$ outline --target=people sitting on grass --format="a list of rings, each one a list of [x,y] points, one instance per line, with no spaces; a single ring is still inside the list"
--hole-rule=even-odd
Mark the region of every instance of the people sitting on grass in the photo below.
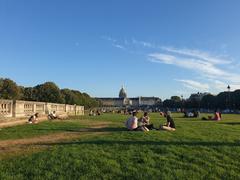
[[[130,131],[150,131],[144,126],[138,126],[138,119],[136,115],[137,115],[137,113],[135,110],[132,114],[132,115],[125,123],[126,128]]]
[[[97,110],[96,113],[96,115],[100,116],[101,114],[99,110]]]
[[[182,112],[184,113],[184,117],[187,118],[196,118],[200,116],[200,112],[196,110],[192,110],[194,111],[188,111],[190,112],[186,111]]]
[[[214,115],[214,117],[210,116],[207,117],[209,118],[203,117],[202,120],[209,120],[220,121],[222,117],[221,116],[221,112],[220,112],[217,110],[215,110]]]
[[[31,124],[37,123],[38,121],[39,114],[37,113],[35,113],[35,114],[31,116],[28,120],[28,123]]]
[[[59,119],[59,118],[56,113],[56,111],[53,111],[49,113],[48,118],[51,120],[55,119]]]
[[[151,130],[155,129],[153,125],[153,124],[150,123],[150,117],[148,116],[148,112],[144,112],[144,113],[143,117],[139,119],[140,123],[144,126],[150,130]]]
[[[162,116],[166,117],[167,123],[164,125],[160,125],[160,126],[159,130],[163,130],[174,131],[176,130],[175,124],[173,118],[171,117],[171,113],[172,112],[168,111],[164,113],[162,112],[160,112],[160,115],[164,115]]]
[[[96,114],[94,110],[90,110],[89,115],[90,116],[96,116]]]

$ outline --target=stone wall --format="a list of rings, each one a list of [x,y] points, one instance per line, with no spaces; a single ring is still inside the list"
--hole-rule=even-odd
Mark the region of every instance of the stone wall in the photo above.
[[[60,114],[77,115],[84,115],[84,106],[82,106],[63,104],[50,103],[42,102],[26,101],[22,101],[16,100],[18,101],[0,99],[0,117],[27,117],[32,115],[36,113],[40,113],[38,114],[43,115],[49,114],[49,112],[56,111],[56,114],[62,115]]]

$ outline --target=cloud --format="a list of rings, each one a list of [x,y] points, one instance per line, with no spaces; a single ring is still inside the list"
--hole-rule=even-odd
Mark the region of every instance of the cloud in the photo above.
[[[118,41],[117,40],[109,36],[102,36],[101,38],[103,39],[114,43]]]
[[[226,90],[227,85],[230,84],[232,90],[240,89],[240,74],[234,72],[234,65],[237,66],[231,60],[220,58],[220,56],[214,56],[207,52],[202,51],[198,50],[184,49],[180,49],[165,47],[161,47],[162,51],[156,53],[152,53],[148,54],[149,61],[156,63],[161,63],[165,64],[180,67],[178,68],[188,69],[188,70],[198,74],[198,79],[202,79],[205,83],[200,83],[196,81],[192,80],[177,80],[182,82],[183,86],[193,90],[204,91],[210,90],[210,89],[214,92],[220,92]],[[190,79],[194,79],[193,77]],[[229,68],[232,67],[232,69]]]
[[[218,68],[212,64],[206,61],[201,60],[197,59],[184,58],[167,54],[157,53],[153,53],[148,55],[152,62],[157,62],[161,63],[170,64],[183,68],[191,70],[199,73],[205,76],[211,77],[224,76],[230,76],[228,73]]]
[[[176,53],[181,55],[190,56],[196,58],[198,58],[204,60],[213,64],[230,64],[232,61],[221,58],[220,57],[211,55],[207,52],[202,51],[198,50],[190,49],[178,49],[170,47],[161,47],[161,49],[169,52]]]
[[[176,63],[176,58],[174,56],[166,54],[156,53],[152,53],[154,54],[149,54],[149,56],[152,62],[159,62],[159,63],[161,62],[167,64],[172,64]]]
[[[132,43],[136,45],[140,45],[144,47],[151,48],[156,48],[158,47],[154,44],[149,42],[141,41],[139,41],[133,38],[132,39]]]
[[[205,83],[201,83],[196,81],[191,80],[187,80],[181,79],[183,80],[179,79],[181,80],[176,79],[176,81],[182,82],[183,86],[184,86],[190,89],[198,91],[208,91],[209,89],[209,85]]]
[[[224,82],[219,80],[215,80],[209,79],[209,80],[211,83],[211,88],[216,91],[218,92],[221,91],[226,91],[229,84],[229,87],[230,85],[232,91],[239,89],[240,89],[240,84],[236,84],[232,83],[228,84]]]
[[[233,59],[226,55],[226,51],[223,55],[197,49],[182,48],[178,48],[171,46],[165,46],[156,44],[149,42],[137,40],[133,38],[129,39],[117,40],[109,36],[105,36],[104,39],[110,41],[112,45],[117,48],[126,50],[127,52],[145,56],[147,56],[149,62],[156,63],[165,64],[171,66],[175,66],[189,71],[196,75],[195,77],[191,75],[191,79],[187,79],[177,80],[177,81],[181,82],[183,86],[188,88],[188,89],[200,91],[210,91],[217,92],[225,90],[228,84],[232,87],[231,90],[240,89],[240,74],[238,70],[240,63],[233,62]],[[220,48],[221,49],[226,47],[227,45],[223,44]],[[200,79],[201,83],[194,79]]]
[[[125,47],[119,44],[111,44],[115,47],[121,49],[127,49]]]

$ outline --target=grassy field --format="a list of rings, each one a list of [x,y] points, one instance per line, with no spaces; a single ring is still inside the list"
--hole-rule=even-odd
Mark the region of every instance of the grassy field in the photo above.
[[[125,130],[123,123],[128,116],[115,114],[105,114],[97,117],[73,117],[65,121],[59,121],[45,122],[34,125],[25,125],[2,129],[0,133],[0,179],[240,179],[240,115],[223,115],[223,120],[219,122],[207,121],[191,118],[187,119],[181,117],[181,114],[173,114],[177,129],[175,132],[158,131],[142,132],[130,132]],[[151,113],[151,120],[156,127],[165,122],[165,119],[157,114]]]

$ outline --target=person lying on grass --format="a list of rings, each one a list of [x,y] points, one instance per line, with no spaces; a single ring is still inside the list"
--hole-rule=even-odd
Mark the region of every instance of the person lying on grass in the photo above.
[[[150,131],[144,126],[138,126],[138,118],[136,117],[137,113],[137,112],[134,111],[132,114],[132,115],[125,123],[126,128],[131,131]]]
[[[172,112],[168,111],[164,113],[163,112],[159,112],[161,113],[159,114],[165,117],[166,117],[167,123],[164,125],[160,125],[160,126],[159,130],[163,130],[174,131],[176,130],[175,124],[173,118],[171,117],[171,113]]]
[[[203,117],[202,120],[209,120],[220,121],[221,119],[221,113],[219,111],[215,110],[214,117],[210,116],[207,117],[209,118]]]

